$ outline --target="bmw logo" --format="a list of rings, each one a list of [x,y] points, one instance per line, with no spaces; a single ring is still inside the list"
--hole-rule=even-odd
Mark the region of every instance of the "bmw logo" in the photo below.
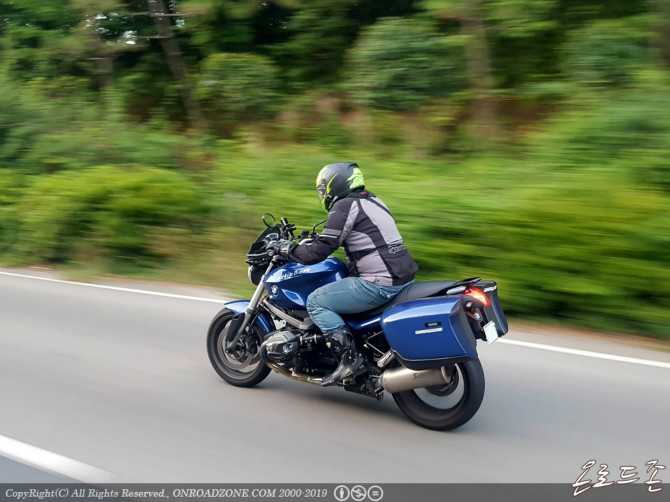
[[[271,288],[271,292],[273,296],[276,296],[278,293],[278,287],[276,285],[272,285]]]

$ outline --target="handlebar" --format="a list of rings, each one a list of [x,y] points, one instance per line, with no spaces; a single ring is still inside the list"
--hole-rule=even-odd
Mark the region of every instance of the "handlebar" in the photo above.
[[[247,253],[247,264],[254,266],[262,266],[271,260],[277,264],[286,259],[272,249],[268,249],[267,245],[271,242],[282,239],[288,240],[298,243],[306,243],[317,237],[316,228],[327,220],[315,224],[311,233],[307,230],[303,230],[297,238],[294,233],[296,226],[288,222],[287,218],[281,217],[278,223],[270,213],[263,214],[263,220],[268,228],[264,234],[263,240],[265,245],[252,252]]]

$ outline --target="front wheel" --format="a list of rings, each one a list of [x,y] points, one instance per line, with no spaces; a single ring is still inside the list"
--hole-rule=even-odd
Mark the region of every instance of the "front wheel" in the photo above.
[[[267,377],[271,369],[260,360],[260,346],[263,340],[264,332],[255,324],[248,327],[232,352],[228,352],[229,344],[227,337],[230,322],[235,314],[225,307],[215,317],[209,327],[207,339],[207,349],[210,361],[214,369],[221,378],[230,384],[241,387],[250,387],[259,383]]]
[[[410,420],[423,427],[435,430],[447,430],[456,428],[461,426],[470,420],[478,410],[482,402],[485,389],[485,382],[483,370],[479,359],[472,359],[447,368],[452,377],[450,383],[442,385],[399,392],[391,394],[400,409]]]

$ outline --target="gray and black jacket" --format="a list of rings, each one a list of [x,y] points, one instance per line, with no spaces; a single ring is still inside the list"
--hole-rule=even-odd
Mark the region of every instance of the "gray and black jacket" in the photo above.
[[[309,244],[294,246],[289,253],[289,258],[299,263],[308,265],[321,262],[342,245],[345,250],[351,275],[359,277],[379,286],[403,285],[414,279],[418,266],[405,246],[390,211],[381,200],[368,191],[355,190],[332,206],[323,232]]]

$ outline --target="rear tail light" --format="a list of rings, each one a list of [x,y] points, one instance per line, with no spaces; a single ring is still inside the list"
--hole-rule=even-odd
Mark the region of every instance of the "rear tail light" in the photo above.
[[[481,303],[486,307],[490,306],[490,301],[486,295],[480,289],[476,288],[468,287],[463,293],[463,295],[467,296]]]

